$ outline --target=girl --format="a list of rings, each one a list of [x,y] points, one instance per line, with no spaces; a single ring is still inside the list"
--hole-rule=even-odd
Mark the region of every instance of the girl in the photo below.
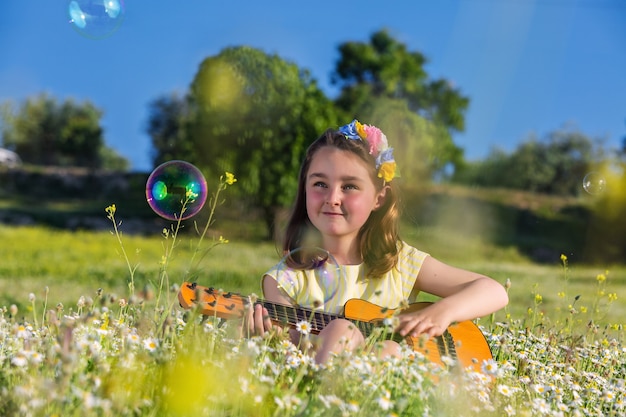
[[[440,300],[421,310],[399,315],[395,331],[403,336],[424,334],[430,337],[441,335],[451,323],[485,316],[505,306],[509,300],[503,286],[488,277],[447,265],[402,241],[398,234],[399,213],[396,189],[393,180],[396,166],[385,136],[378,128],[355,121],[336,130],[329,129],[308,148],[300,173],[296,201],[287,226],[283,249],[287,253],[301,247],[320,246],[333,256],[344,272],[338,290],[320,306],[319,300],[324,297],[324,286],[317,280],[308,278],[305,271],[287,274],[278,265],[263,275],[262,286],[265,299],[272,302],[305,307],[320,307],[328,313],[342,313],[341,308],[347,300],[354,298],[362,299],[394,310],[407,301],[413,302],[420,290],[439,296]],[[332,354],[345,350],[354,350],[364,345],[364,337],[350,321],[343,319],[332,320],[319,334],[314,351],[316,361],[324,364]],[[244,318],[243,328],[248,334],[261,335],[272,330],[273,325],[265,308],[257,303]],[[382,355],[399,355],[399,345],[393,341],[383,341]],[[290,330],[292,341],[297,344],[297,332]]]

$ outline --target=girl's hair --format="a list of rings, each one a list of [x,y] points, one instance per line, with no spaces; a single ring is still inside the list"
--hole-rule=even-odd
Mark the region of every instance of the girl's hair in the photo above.
[[[373,278],[381,276],[396,266],[401,243],[398,232],[399,207],[397,193],[393,182],[387,183],[378,177],[375,158],[369,154],[369,145],[366,140],[355,140],[347,139],[340,131],[329,129],[316,140],[307,149],[299,174],[297,196],[287,225],[283,247],[284,253],[289,253],[295,249],[319,243],[320,235],[309,219],[306,208],[306,194],[305,187],[307,174],[313,158],[317,151],[324,147],[334,147],[340,150],[353,153],[364,161],[370,172],[370,176],[377,190],[387,187],[383,204],[376,210],[371,213],[368,219],[359,231],[358,236],[360,251],[368,276]],[[290,259],[291,264],[298,264],[304,267],[309,261],[302,259]]]

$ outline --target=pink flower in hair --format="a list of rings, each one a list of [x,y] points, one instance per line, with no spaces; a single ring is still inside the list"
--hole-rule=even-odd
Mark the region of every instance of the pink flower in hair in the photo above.
[[[388,148],[388,144],[386,136],[380,129],[374,126],[368,125],[363,125],[364,130],[367,135],[366,139],[370,146],[369,153],[375,157],[377,157],[382,150]]]
[[[357,141],[365,139],[369,145],[369,154],[375,158],[375,166],[378,171],[378,177],[383,179],[387,183],[391,182],[396,176],[396,163],[393,156],[393,148],[388,147],[388,142],[385,134],[378,128],[371,125],[362,124],[355,119],[351,123],[338,128],[338,131],[344,135],[348,139]]]

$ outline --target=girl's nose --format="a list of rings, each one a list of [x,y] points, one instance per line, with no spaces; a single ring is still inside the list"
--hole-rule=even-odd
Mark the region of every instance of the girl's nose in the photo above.
[[[328,192],[326,204],[333,206],[340,205],[341,200],[340,197],[340,191],[338,190],[332,190]]]

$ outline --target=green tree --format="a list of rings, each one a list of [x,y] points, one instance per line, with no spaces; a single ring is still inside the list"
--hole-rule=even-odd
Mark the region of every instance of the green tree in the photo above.
[[[107,146],[100,147],[99,155],[100,165],[102,169],[113,171],[126,172],[130,170],[131,166],[130,161],[126,158],[122,156],[115,150]]]
[[[240,189],[251,198],[253,204],[262,208],[269,234],[273,233],[275,217],[278,210],[291,204],[297,187],[297,175],[307,146],[328,127],[337,125],[337,118],[333,104],[322,92],[306,70],[302,70],[276,55],[271,55],[250,47],[225,48],[219,55],[204,59],[190,87],[191,118],[184,135],[191,146],[182,148],[182,153],[189,156],[190,161],[204,167],[209,174],[216,175],[228,171],[235,173],[241,185]]]
[[[164,162],[174,159],[180,159],[190,161],[194,159],[192,143],[188,139],[187,131],[192,113],[190,108],[188,96],[183,97],[175,93],[162,96],[156,99],[149,104],[149,117],[147,131],[151,139],[152,145],[151,156],[152,162],[155,167]]]
[[[340,57],[331,81],[342,89],[336,100],[338,107],[348,114],[357,115],[366,122],[381,125],[380,121],[376,119],[367,120],[362,114],[368,114],[372,104],[384,99],[405,101],[408,110],[423,118],[435,127],[430,128],[430,133],[428,137],[417,136],[411,140],[423,140],[431,145],[430,149],[421,145],[416,148],[427,149],[432,160],[438,162],[430,165],[435,169],[440,169],[449,163],[456,165],[462,162],[462,151],[452,142],[452,133],[464,130],[464,114],[469,104],[469,99],[463,95],[446,80],[442,79],[431,80],[424,68],[427,61],[422,53],[407,50],[405,45],[392,38],[385,29],[372,34],[369,43],[355,42],[346,42],[339,46]],[[399,149],[404,155],[411,149]],[[418,158],[424,155],[413,155]]]
[[[440,141],[440,137],[444,137],[448,134],[441,125],[433,123],[411,111],[405,100],[384,98],[367,103],[359,114],[363,121],[375,120],[378,127],[382,129],[390,140],[390,145],[394,147],[394,157],[398,164],[400,181],[407,185],[422,185],[431,177],[432,173],[443,168],[446,163],[462,157],[460,150],[449,141]]]
[[[575,195],[580,193],[582,180],[586,173],[590,170],[594,163],[604,158],[604,152],[600,140],[591,138],[574,129],[562,129],[550,133],[540,141],[535,135],[531,135],[524,141],[510,154],[496,148],[484,161],[466,164],[456,172],[452,181],[474,185],[511,188],[543,193],[563,195]]]
[[[588,230],[585,249],[583,255],[584,259],[591,262],[604,263],[623,263],[626,258],[626,208],[626,163],[618,158],[612,159],[608,158],[594,165],[592,169],[603,182],[604,186],[593,194],[587,196],[591,201],[591,213],[588,224]]]
[[[128,162],[113,150],[104,145],[103,130],[99,123],[103,113],[89,102],[78,104],[69,98],[62,103],[47,95],[43,94],[37,97],[28,99],[17,109],[10,103],[4,103],[2,115],[2,145],[16,152],[25,163],[36,165],[85,167],[91,169],[115,167],[128,167]]]

